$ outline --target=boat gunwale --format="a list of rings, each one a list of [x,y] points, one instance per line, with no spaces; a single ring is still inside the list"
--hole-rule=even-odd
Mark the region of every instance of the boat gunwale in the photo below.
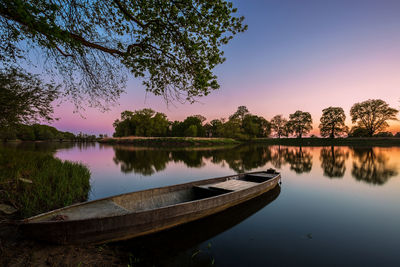
[[[167,186],[147,189],[143,190],[126,193],[121,194],[113,196],[85,202],[78,203],[43,213],[21,220],[20,224],[38,225],[39,224],[45,225],[48,224],[60,224],[69,223],[112,218],[121,217],[134,214],[143,214],[147,212],[154,212],[155,210],[159,210],[168,209],[168,208],[186,205],[201,201],[214,199],[223,196],[229,195],[247,190],[258,187],[266,183],[277,179],[281,177],[280,173],[278,172],[273,173],[274,176],[269,179],[251,187],[243,189],[236,191],[232,191],[217,195],[200,199],[188,201],[162,207],[137,211],[130,211],[124,214],[117,214],[108,216],[100,217],[93,217],[81,219],[74,219],[62,221],[38,221],[36,222],[32,220],[68,209],[86,205],[106,200],[111,200],[115,198],[127,195],[146,192],[183,186],[183,187],[187,186],[191,184],[201,183],[214,180],[221,179],[229,179],[229,178],[245,176],[245,175],[259,173],[266,173],[266,171],[254,171],[256,172],[238,173],[238,174],[212,178]]]

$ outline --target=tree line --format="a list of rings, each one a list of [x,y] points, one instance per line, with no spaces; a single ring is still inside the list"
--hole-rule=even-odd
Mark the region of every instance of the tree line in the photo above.
[[[263,117],[251,114],[246,106],[239,106],[234,114],[230,115],[228,119],[223,118],[211,120],[210,122],[206,122],[206,118],[201,115],[195,115],[189,116],[182,121],[169,121],[167,117],[164,113],[157,112],[151,109],[145,109],[133,111],[125,111],[121,113],[121,118],[116,120],[113,124],[115,130],[114,137],[132,136],[157,137],[169,136],[178,137],[220,137],[240,139],[244,140],[254,138],[261,138],[270,136],[271,134],[279,138],[294,136],[300,138],[309,133],[313,128],[312,124],[313,122],[311,113],[298,110],[289,115],[289,120],[282,115],[276,115],[269,121]],[[350,111],[351,120],[354,125],[351,129],[345,124],[346,116],[342,107],[329,107],[322,110],[319,127],[321,136],[330,138],[341,137],[365,137],[380,136],[384,137],[393,136],[392,133],[383,131],[389,126],[388,121],[397,119],[398,110],[391,107],[384,101],[379,99],[370,99],[353,105]],[[395,135],[400,137],[400,132]]]
[[[114,137],[132,136],[159,137],[167,136],[182,137],[222,137],[242,139],[258,137],[267,137],[271,132],[271,123],[264,118],[256,115],[251,114],[245,106],[240,106],[235,113],[230,116],[228,120],[222,119],[216,119],[206,123],[206,118],[201,115],[195,115],[189,116],[182,121],[169,121],[166,115],[155,111],[151,109],[145,109],[134,111],[125,111],[121,113],[121,119],[117,119],[113,124],[115,130]]]
[[[60,131],[53,127],[46,125],[37,124],[29,125],[23,124],[19,124],[12,128],[6,128],[0,129],[0,140],[14,140],[18,139],[24,141],[74,141],[79,142],[96,141],[97,137],[95,135],[91,135],[80,132],[80,133],[76,135],[70,132],[66,132]],[[100,138],[107,137],[107,135],[100,134],[99,136]]]

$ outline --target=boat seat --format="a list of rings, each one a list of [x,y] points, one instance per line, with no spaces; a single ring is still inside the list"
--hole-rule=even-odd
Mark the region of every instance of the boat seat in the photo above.
[[[254,186],[258,184],[259,183],[246,181],[240,180],[232,179],[223,182],[211,184],[204,185],[200,186],[195,186],[198,188],[212,190],[216,190],[228,192],[237,191],[249,188]]]
[[[253,174],[248,174],[245,176],[250,177],[261,177],[268,178],[272,178],[276,176],[276,174],[266,173],[257,173]]]
[[[250,182],[254,182],[259,183],[264,182],[276,176],[275,174],[267,173],[257,173],[253,174],[247,174],[244,179]]]

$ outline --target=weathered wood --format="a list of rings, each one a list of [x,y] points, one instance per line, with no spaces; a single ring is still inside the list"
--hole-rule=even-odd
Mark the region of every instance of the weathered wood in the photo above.
[[[214,214],[260,195],[272,189],[277,185],[280,178],[280,173],[257,172],[210,179],[171,186],[140,191],[74,205],[29,218],[22,221],[20,228],[25,234],[34,238],[62,244],[79,243],[100,243],[131,238],[160,231]],[[269,174],[259,176],[257,182],[253,181],[253,174]]]
[[[257,185],[257,183],[240,180],[232,180],[234,179],[226,181],[223,182],[210,185],[209,188],[213,188],[226,190],[231,191],[236,191],[243,190],[248,188],[253,187]]]

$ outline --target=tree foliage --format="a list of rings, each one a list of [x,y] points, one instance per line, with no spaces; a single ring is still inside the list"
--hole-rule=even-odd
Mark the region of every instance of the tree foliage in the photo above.
[[[169,122],[166,115],[162,113],[158,113],[151,109],[143,109],[132,112],[133,111],[125,111],[121,113],[121,120],[117,119],[113,124],[115,130],[114,137],[131,136],[133,135],[138,136],[167,136],[168,132]]]
[[[179,1],[157,0],[122,1],[82,0],[71,1],[67,0],[0,0],[0,61],[10,63],[14,63],[22,57],[28,57],[29,50],[33,47],[39,48],[46,54],[47,62],[44,66],[64,78],[67,93],[73,97],[78,104],[85,99],[95,105],[99,105],[101,100],[107,102],[115,100],[122,91],[127,72],[142,78],[146,91],[163,96],[166,100],[177,99],[192,101],[197,97],[203,96],[218,88],[217,77],[212,71],[216,65],[225,61],[221,47],[229,42],[235,34],[245,31],[247,26],[243,24],[244,17],[235,17],[236,10],[231,3],[221,0],[183,0]]]
[[[302,138],[303,134],[305,134],[309,133],[312,128],[312,121],[311,114],[308,112],[304,112],[299,110],[294,113],[289,115],[289,121],[290,129],[296,134],[298,138]]]
[[[229,117],[229,120],[238,119],[241,124],[242,124],[243,120],[244,120],[245,116],[249,114],[249,111],[247,107],[245,106],[239,106],[237,109],[237,111]]]
[[[14,127],[19,124],[28,124],[42,120],[49,121],[53,120],[52,114],[53,110],[52,102],[58,97],[58,87],[53,84],[45,84],[36,76],[31,76],[17,69],[10,69],[8,70],[0,70],[0,124],[1,128]]]
[[[244,117],[242,124],[243,132],[243,133],[249,136],[250,137],[266,137],[270,134],[271,130],[271,124],[264,118],[259,116],[248,114]]]
[[[321,136],[325,137],[330,136],[328,137],[333,138],[336,136],[340,136],[348,132],[348,128],[345,124],[346,114],[345,116],[344,110],[340,107],[330,107],[323,109],[323,113],[321,118],[320,119],[321,124],[319,125]]]
[[[24,141],[41,141],[58,140],[79,141],[83,141],[78,139],[73,133],[60,131],[53,127],[46,125],[37,124],[29,125],[20,124],[12,128],[4,128],[0,129],[0,139],[7,140],[13,140],[18,139]],[[95,137],[93,137],[91,141],[95,141]]]
[[[275,115],[271,120],[271,128],[279,139],[282,136],[288,136],[289,134],[287,130],[288,129],[285,129],[287,123],[287,119],[282,116],[284,115]]]
[[[367,129],[366,129],[362,127],[355,126],[354,128],[353,126],[349,132],[348,137],[369,137],[369,133],[368,133]]]
[[[368,136],[372,136],[376,133],[382,131],[389,126],[387,122],[389,120],[397,120],[396,116],[399,110],[392,108],[384,101],[380,99],[370,99],[353,105],[350,111],[352,122],[357,124],[358,126],[366,129],[368,133]]]

